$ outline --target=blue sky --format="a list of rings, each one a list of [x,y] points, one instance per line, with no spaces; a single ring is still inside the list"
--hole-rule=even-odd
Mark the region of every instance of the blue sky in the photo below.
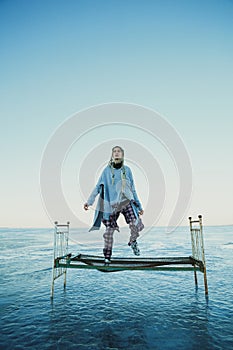
[[[189,153],[193,170],[193,194],[189,211],[190,215],[204,214],[206,224],[232,224],[233,172],[232,158],[233,140],[232,136],[233,116],[233,47],[232,43],[233,31],[232,17],[233,13],[233,2],[228,0],[183,1],[179,0],[167,1],[98,0],[94,1],[28,1],[1,0],[0,5],[0,31],[1,65],[0,80],[1,102],[0,108],[1,128],[1,160],[2,164],[1,226],[17,227],[30,226],[50,226],[51,222],[46,214],[41,201],[39,183],[40,164],[44,148],[54,131],[70,116],[80,110],[98,104],[112,102],[127,102],[145,106],[161,113],[180,135]],[[169,213],[165,211],[158,224],[167,225]]]

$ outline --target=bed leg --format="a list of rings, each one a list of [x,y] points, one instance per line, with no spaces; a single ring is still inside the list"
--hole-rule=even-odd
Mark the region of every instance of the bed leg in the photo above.
[[[195,265],[194,268],[194,277],[196,289],[198,288],[198,284],[197,273]]]
[[[66,289],[66,285],[67,273],[67,269],[64,273],[64,289]]]
[[[204,281],[205,291],[205,295],[208,295],[208,289],[207,278],[206,267],[204,267]]]

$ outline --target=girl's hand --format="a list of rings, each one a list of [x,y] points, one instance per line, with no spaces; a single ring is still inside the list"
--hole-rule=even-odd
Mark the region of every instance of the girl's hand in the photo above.
[[[84,205],[84,210],[88,210],[89,206],[86,202]]]

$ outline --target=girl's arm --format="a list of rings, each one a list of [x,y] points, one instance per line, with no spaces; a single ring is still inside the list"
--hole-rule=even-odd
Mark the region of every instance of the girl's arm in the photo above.
[[[94,189],[91,193],[86,203],[87,206],[89,206],[93,204],[97,195],[100,193],[101,186],[103,183],[103,173],[102,173]]]
[[[131,169],[129,167],[129,176],[130,180],[131,188],[133,195],[135,201],[137,206],[138,206],[139,211],[142,211],[143,209],[140,201],[139,200],[135,187],[132,173]]]

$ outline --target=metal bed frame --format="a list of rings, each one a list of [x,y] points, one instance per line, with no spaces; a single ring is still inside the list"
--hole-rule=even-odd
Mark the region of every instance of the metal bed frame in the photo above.
[[[198,286],[197,271],[204,273],[204,281],[205,295],[208,295],[208,289],[206,267],[204,246],[203,233],[202,216],[198,215],[198,220],[193,220],[189,216],[189,221],[192,249],[192,255],[187,257],[167,257],[145,258],[112,258],[111,263],[106,265],[104,262],[104,257],[100,256],[80,254],[74,256],[68,252],[68,243],[70,223],[62,224],[55,222],[54,237],[54,251],[52,273],[51,298],[52,300],[54,296],[54,283],[57,278],[64,276],[64,288],[66,288],[67,268],[86,269],[95,269],[104,272],[113,272],[127,270],[142,270],[165,271],[194,271],[194,279],[196,287]]]

